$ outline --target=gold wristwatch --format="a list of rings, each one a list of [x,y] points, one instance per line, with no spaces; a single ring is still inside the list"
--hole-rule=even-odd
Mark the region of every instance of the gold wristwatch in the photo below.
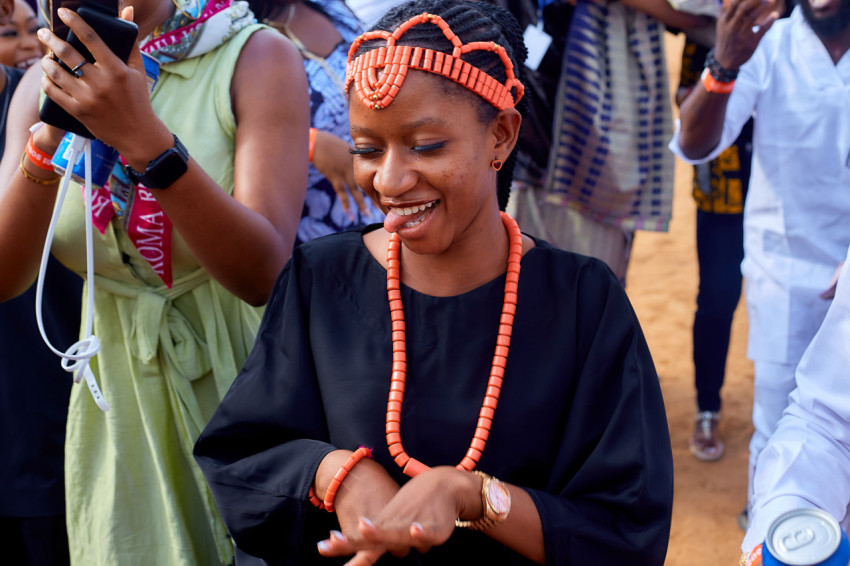
[[[455,526],[475,530],[486,530],[506,520],[511,508],[511,495],[506,485],[497,479],[475,469],[473,473],[480,476],[483,480],[481,492],[483,516],[475,520],[469,521],[455,519]]]

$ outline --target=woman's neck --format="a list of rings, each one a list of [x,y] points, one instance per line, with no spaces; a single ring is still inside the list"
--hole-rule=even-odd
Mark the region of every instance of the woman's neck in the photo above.
[[[478,288],[505,273],[507,266],[509,243],[508,235],[500,217],[496,215],[495,222],[490,222],[478,233],[464,237],[453,243],[450,248],[439,254],[417,254],[402,244],[401,257],[401,280],[405,285],[425,294],[433,296],[456,296]],[[368,234],[364,241],[371,254],[385,267],[389,233],[380,229]],[[533,246],[533,241],[524,237],[524,253]]]
[[[169,0],[159,1],[149,13],[143,13],[137,9],[134,14],[134,21],[139,27],[139,41],[147,37],[170,18],[176,10],[175,4]]]

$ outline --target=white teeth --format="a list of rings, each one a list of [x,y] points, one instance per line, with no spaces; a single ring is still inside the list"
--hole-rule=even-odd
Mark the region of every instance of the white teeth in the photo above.
[[[424,204],[412,207],[407,207],[401,208],[395,207],[391,207],[390,211],[400,216],[406,216],[421,212],[430,207],[434,205],[436,201],[431,201],[431,202]]]
[[[17,68],[25,69],[30,67],[32,65],[39,61],[39,57],[35,57],[37,58],[34,58],[19,62],[16,65]]]
[[[810,5],[814,8],[819,8],[829,4],[831,0],[810,0]]]
[[[415,226],[422,222],[423,219],[420,216],[420,218],[413,220],[402,225],[403,228],[410,228]]]

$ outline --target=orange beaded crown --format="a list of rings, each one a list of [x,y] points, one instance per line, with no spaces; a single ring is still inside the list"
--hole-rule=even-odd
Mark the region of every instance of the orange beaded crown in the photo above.
[[[472,42],[464,45],[440,16],[423,12],[401,24],[394,32],[376,31],[367,32],[356,39],[349,50],[345,90],[354,82],[357,95],[366,106],[378,110],[387,106],[392,102],[404,82],[408,69],[412,68],[441,75],[471,90],[501,110],[515,107],[524,94],[524,85],[515,77],[513,64],[504,48],[493,42]],[[436,24],[454,47],[451,55],[420,47],[395,45],[401,36],[413,27],[423,23]],[[507,74],[504,85],[488,74],[460,59],[462,55],[478,50],[491,51],[501,58]],[[354,55],[363,43],[375,39],[386,39],[386,45],[363,54],[355,59]],[[382,76],[377,78],[376,69],[384,69]],[[516,98],[510,93],[514,88],[516,92]]]

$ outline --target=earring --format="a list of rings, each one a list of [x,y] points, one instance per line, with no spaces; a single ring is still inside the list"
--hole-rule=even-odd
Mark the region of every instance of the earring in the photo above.
[[[494,159],[491,163],[492,168],[497,171],[501,170],[501,169],[503,165],[503,161],[498,159]]]

